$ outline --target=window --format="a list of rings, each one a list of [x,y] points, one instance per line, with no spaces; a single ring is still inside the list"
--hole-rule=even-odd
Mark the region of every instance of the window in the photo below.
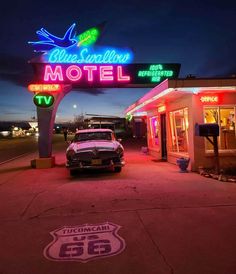
[[[234,107],[205,107],[204,110],[204,122],[207,123],[216,123],[218,124],[220,129],[219,143],[219,149],[223,150],[232,149],[236,149],[236,141],[235,120],[235,114],[236,108]],[[206,141],[205,148],[206,146],[206,150],[213,150],[213,146],[209,143],[211,142]]]
[[[77,142],[85,141],[96,140],[109,140],[109,141],[113,139],[113,137],[111,132],[86,132],[82,133],[77,133],[75,136],[74,141]]]
[[[159,146],[159,125],[158,118],[159,117],[155,116],[149,119],[150,123],[151,139],[151,146]]]
[[[171,151],[176,152],[188,152],[188,108],[184,108],[173,112],[170,112],[170,118],[171,138]]]

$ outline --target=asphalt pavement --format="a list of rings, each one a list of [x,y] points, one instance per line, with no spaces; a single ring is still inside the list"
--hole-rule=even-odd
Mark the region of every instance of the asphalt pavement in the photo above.
[[[23,136],[25,137],[5,138],[1,138],[0,141],[0,164],[2,164],[6,162],[28,154],[34,152],[36,152],[38,147],[38,137],[36,136]],[[53,144],[55,145],[59,143],[63,142],[63,138],[64,138],[62,134],[54,134],[53,137]],[[72,138],[72,136],[68,136],[68,138]]]
[[[236,232],[236,184],[223,182],[203,177],[195,173],[179,173],[177,166],[163,162],[159,162],[150,156],[141,152],[141,143],[132,142],[125,144],[126,154],[126,165],[120,174],[107,171],[84,172],[75,177],[71,177],[65,167],[65,150],[67,145],[62,141],[53,146],[57,164],[55,168],[38,170],[30,168],[29,163],[38,154],[29,154],[0,166],[0,219],[1,223],[0,240],[1,274],[73,274],[77,273],[90,274],[99,273],[118,274],[156,274],[163,273],[186,274],[236,274]]]

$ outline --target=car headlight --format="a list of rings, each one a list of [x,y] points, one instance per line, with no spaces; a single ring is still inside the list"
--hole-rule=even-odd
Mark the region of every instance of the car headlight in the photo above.
[[[67,151],[67,152],[66,156],[68,160],[72,160],[75,154],[75,151],[74,150],[71,150]]]
[[[123,154],[123,150],[121,146],[118,146],[118,149],[117,147],[116,151],[118,154]]]

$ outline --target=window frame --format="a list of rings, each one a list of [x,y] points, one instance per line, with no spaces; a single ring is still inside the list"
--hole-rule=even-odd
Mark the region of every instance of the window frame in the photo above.
[[[219,133],[221,133],[221,125],[220,109],[230,109],[230,108],[234,109],[234,121],[235,125],[234,130],[235,138],[236,136],[236,106],[235,104],[233,105],[204,105],[203,108],[203,112],[204,124],[205,122],[205,110],[208,109],[217,109],[218,115],[218,121],[219,129]],[[236,152],[236,148],[224,149],[221,148],[221,134],[220,134],[218,139],[218,143],[219,153],[222,153],[227,152],[225,153],[232,151]],[[211,149],[207,149],[206,147],[206,143],[207,141],[205,137],[204,140],[204,148],[206,153],[211,153],[215,150],[213,148]]]
[[[170,142],[171,144],[169,153],[185,154],[189,154],[189,113],[189,109],[186,105],[185,107],[180,108],[169,112],[170,131],[170,134],[171,138]],[[187,150],[185,151],[179,151],[179,147],[177,130],[176,125],[175,113],[180,111],[183,111],[183,115],[185,131],[186,144]],[[188,123],[187,125],[185,117],[187,111],[187,119]],[[175,138],[176,145],[174,146],[174,140]],[[174,149],[175,146],[176,147],[176,151],[172,149]]]

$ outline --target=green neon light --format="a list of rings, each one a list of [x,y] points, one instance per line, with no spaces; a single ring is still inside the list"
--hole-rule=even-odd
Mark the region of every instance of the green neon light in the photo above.
[[[94,27],[90,29],[84,32],[77,37],[79,41],[78,46],[89,46],[95,43],[97,40],[100,34],[100,32],[98,28],[97,28]]]
[[[150,78],[150,82],[159,82],[163,79],[161,78],[169,78],[173,77],[174,73],[174,71],[172,70],[166,70],[164,69],[162,64],[155,64],[151,65],[150,65],[148,70],[142,70],[138,71],[137,75],[141,78],[145,77],[149,77]]]
[[[130,122],[132,120],[133,116],[131,114],[127,114],[129,115],[126,115],[126,120]]]
[[[43,107],[46,108],[52,106],[54,102],[54,97],[51,95],[47,93],[39,93],[35,95],[33,99],[35,105],[39,107]]]

